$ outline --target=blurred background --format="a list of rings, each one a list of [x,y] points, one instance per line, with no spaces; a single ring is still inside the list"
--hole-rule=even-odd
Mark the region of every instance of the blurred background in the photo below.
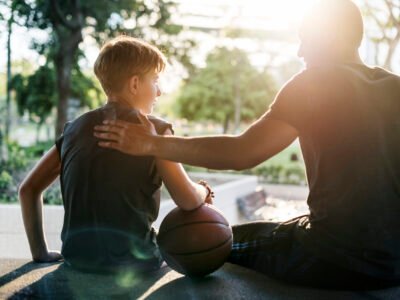
[[[61,134],[65,122],[104,104],[106,99],[93,72],[93,65],[102,44],[114,36],[125,34],[141,38],[160,47],[169,59],[169,66],[161,78],[162,95],[154,113],[173,123],[176,135],[234,134],[240,132],[265,112],[282,85],[303,68],[303,63],[297,56],[298,41],[297,30],[303,13],[313,1],[307,0],[201,0],[112,0],[18,0],[12,1],[0,0],[0,203],[16,203],[18,186],[31,167],[54,143],[55,138]],[[400,73],[399,47],[400,35],[400,0],[355,0],[363,11],[366,27],[366,34],[361,49],[361,56],[367,64],[380,66]],[[299,145],[297,141],[282,153],[253,169],[241,173],[256,175],[262,183],[307,186]],[[44,202],[48,204],[62,204],[59,186],[57,182],[45,192]],[[208,171],[186,166],[189,171]]]

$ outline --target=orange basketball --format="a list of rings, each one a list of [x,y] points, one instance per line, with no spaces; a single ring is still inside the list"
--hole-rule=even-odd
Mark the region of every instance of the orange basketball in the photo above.
[[[165,218],[161,223],[157,239],[158,244],[162,255],[164,259],[170,267],[180,273],[190,276],[204,276],[213,272],[223,265],[230,253],[232,244],[232,231],[230,225],[220,211],[213,206],[208,204],[203,204],[197,209],[190,211],[185,211],[179,208],[173,209]]]

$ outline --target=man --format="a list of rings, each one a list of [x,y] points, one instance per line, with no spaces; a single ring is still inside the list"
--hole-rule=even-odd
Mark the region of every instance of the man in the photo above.
[[[400,284],[400,118],[400,77],[379,68],[371,68],[362,63],[358,51],[363,35],[363,20],[359,10],[351,0],[324,0],[316,3],[305,17],[300,30],[300,44],[299,55],[306,61],[306,69],[291,79],[281,90],[267,112],[241,135],[191,138],[163,137],[151,134],[152,126],[144,116],[140,117],[143,125],[132,125],[116,120],[96,128],[96,136],[102,139],[100,146],[119,150],[132,155],[152,155],[165,159],[208,168],[241,170],[253,167],[278,153],[299,137],[305,162],[310,193],[308,199],[310,214],[279,224],[263,222],[233,226],[234,243],[229,261],[289,282],[316,287],[354,289],[390,286]]]

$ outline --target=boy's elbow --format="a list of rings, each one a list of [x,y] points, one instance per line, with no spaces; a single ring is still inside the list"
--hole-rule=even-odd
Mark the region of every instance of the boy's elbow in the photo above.
[[[22,182],[19,187],[18,190],[18,196],[21,201],[25,196],[26,195],[29,193],[29,186],[23,182]]]
[[[18,196],[20,201],[24,201],[26,199],[31,198],[31,197],[34,193],[34,189],[29,183],[24,181],[24,182],[21,183],[18,189]]]

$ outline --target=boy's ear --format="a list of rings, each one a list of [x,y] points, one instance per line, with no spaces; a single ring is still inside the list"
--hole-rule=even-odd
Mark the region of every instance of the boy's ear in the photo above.
[[[138,90],[139,84],[140,81],[138,76],[136,75],[134,76],[132,76],[129,81],[129,89],[132,94],[136,95]]]

